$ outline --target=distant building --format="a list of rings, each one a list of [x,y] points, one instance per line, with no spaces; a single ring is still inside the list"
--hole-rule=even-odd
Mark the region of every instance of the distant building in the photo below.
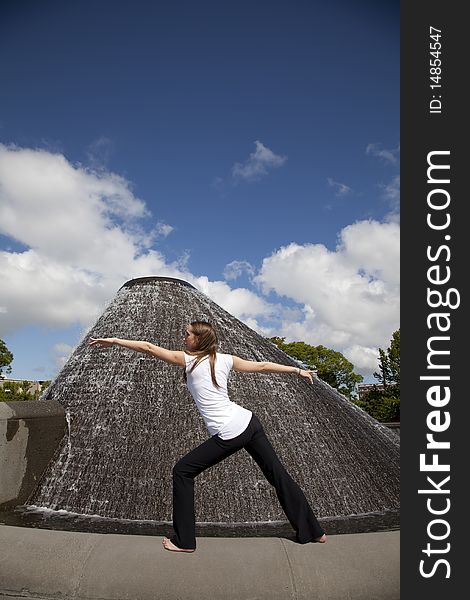
[[[373,383],[375,384],[358,384],[357,389],[358,387],[358,398],[361,399],[363,398],[365,394],[374,389],[381,390],[379,391],[384,391],[385,388],[383,384],[377,384]]]

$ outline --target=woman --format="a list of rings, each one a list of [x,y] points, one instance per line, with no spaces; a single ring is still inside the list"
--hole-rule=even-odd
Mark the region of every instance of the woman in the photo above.
[[[293,480],[280,462],[257,417],[250,411],[232,402],[227,394],[227,382],[230,370],[253,373],[293,373],[312,382],[312,371],[274,363],[250,361],[217,352],[217,336],[212,324],[205,322],[198,321],[190,323],[185,332],[185,352],[169,350],[144,341],[135,341],[116,338],[91,338],[90,345],[108,347],[115,345],[149,354],[170,364],[185,368],[185,378],[189,389],[212,437],[180,459],[173,469],[173,520],[174,536],[162,539],[165,550],[177,552],[192,552],[196,549],[194,499],[194,478],[204,470],[214,465],[241,449],[245,448],[259,466],[270,484],[274,486],[281,505],[296,533],[297,542],[304,543],[313,541],[325,543],[326,536],[299,486]]]

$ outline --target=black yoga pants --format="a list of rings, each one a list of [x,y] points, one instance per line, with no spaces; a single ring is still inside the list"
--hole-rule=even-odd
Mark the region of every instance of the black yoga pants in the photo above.
[[[302,490],[290,476],[280,461],[266,435],[258,418],[253,414],[251,421],[243,433],[226,441],[215,435],[190,452],[177,462],[173,469],[173,524],[174,534],[170,539],[177,547],[185,549],[196,549],[194,499],[194,480],[197,475],[243,448],[247,451],[258,464],[267,480],[275,488],[277,496],[284,511],[296,534],[296,540],[300,543],[306,543],[322,536],[324,532],[317,520]]]

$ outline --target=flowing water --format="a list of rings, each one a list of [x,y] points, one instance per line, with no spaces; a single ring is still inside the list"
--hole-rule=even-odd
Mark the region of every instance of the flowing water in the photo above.
[[[83,341],[79,345],[42,399],[55,399],[65,407],[68,430],[28,504],[36,510],[55,511],[137,522],[170,523],[172,518],[172,467],[180,457],[210,436],[184,383],[182,369],[136,352],[118,347],[103,349],[88,346],[89,337],[115,337],[146,340],[171,349],[182,349],[185,326],[193,320],[210,320],[217,328],[221,351],[252,360],[262,360],[297,365],[292,359],[195,289],[181,281],[162,278],[142,278],[125,284]],[[339,530],[369,529],[396,522],[399,508],[399,438],[325,383],[315,379],[313,385],[295,375],[231,373],[228,392],[233,400],[256,413],[284,465],[304,491],[318,517],[325,522],[340,523]],[[247,452],[242,450],[200,475],[196,480],[195,498],[197,521],[210,527],[251,529],[258,524],[285,523],[286,519],[273,490]]]

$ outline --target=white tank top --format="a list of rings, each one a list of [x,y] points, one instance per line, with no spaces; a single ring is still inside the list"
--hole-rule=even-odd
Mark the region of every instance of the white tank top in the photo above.
[[[251,420],[252,412],[231,401],[228,395],[227,384],[229,373],[233,365],[232,355],[216,353],[215,374],[219,388],[215,387],[212,381],[210,367],[209,357],[204,357],[190,374],[191,368],[196,357],[184,353],[185,358],[188,388],[205,423],[211,435],[216,435],[225,440],[231,439],[243,433]]]

